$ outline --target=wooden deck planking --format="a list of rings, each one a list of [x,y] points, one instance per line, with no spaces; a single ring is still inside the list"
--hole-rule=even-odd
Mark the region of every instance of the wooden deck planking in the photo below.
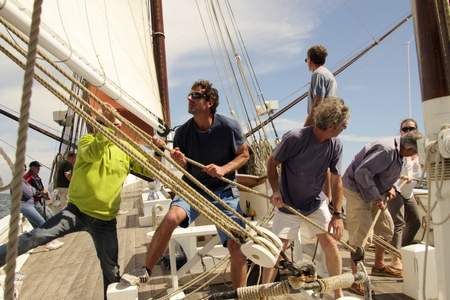
[[[63,247],[54,251],[31,254],[21,271],[26,275],[21,289],[20,299],[102,299],[102,283],[100,267],[91,238],[88,233],[72,233],[61,240],[65,243]],[[145,235],[149,228],[140,228],[137,223],[137,209],[135,205],[135,200],[141,193],[132,192],[123,194],[122,209],[129,211],[125,214],[118,217],[119,262],[121,273],[130,271],[144,264],[147,241]],[[154,270],[150,285],[146,285],[140,288],[139,299],[157,298],[163,296],[171,281],[167,271],[158,266]],[[373,278],[376,294],[374,299],[385,300],[411,300],[401,293],[401,285],[396,279],[380,278]],[[220,276],[212,285],[197,293],[189,299],[199,299],[205,296],[207,292],[224,290],[229,289],[221,283],[224,277]],[[308,299],[301,295],[287,295],[275,299]],[[344,271],[348,271],[348,254],[342,250],[344,261]],[[309,243],[303,247],[307,255],[312,253],[313,244]],[[373,253],[367,252],[369,266],[373,260]],[[186,282],[192,276],[187,276],[181,279],[180,283]],[[324,299],[332,299],[330,295],[325,295]],[[346,295],[354,295],[345,291]],[[225,278],[229,279],[228,273]]]

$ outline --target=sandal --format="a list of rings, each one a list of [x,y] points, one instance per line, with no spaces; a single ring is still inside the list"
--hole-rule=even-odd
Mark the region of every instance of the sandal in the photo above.
[[[371,275],[374,276],[389,277],[402,278],[402,270],[395,267],[388,265],[386,265],[381,268],[376,268],[374,265],[372,268]]]
[[[364,294],[365,294],[363,285],[360,283],[353,283],[349,289],[347,289],[351,292],[360,296],[364,296]]]

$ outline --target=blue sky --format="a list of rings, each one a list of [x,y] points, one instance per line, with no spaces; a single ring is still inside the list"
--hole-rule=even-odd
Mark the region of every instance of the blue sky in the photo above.
[[[373,38],[380,35],[403,17],[410,13],[410,0],[384,0],[372,1],[368,0],[270,1],[235,1],[230,1],[266,99],[279,99],[281,107],[305,91],[310,75],[304,63],[307,47],[320,43],[328,48],[329,54],[326,65],[333,70],[352,54],[373,42]],[[407,42],[412,41],[410,45],[412,116],[419,121],[419,127],[423,127],[417,64],[412,21],[407,23],[338,77],[338,93],[351,108],[351,120],[348,128],[343,134],[345,167],[356,153],[366,142],[382,137],[398,134],[400,120],[408,116]],[[219,81],[201,25],[194,1],[165,0],[164,5],[166,40],[172,122],[174,126],[188,119],[186,95],[193,81],[200,78],[209,79],[215,83],[221,95],[226,95]],[[0,56],[0,105],[18,111],[22,72],[4,56]],[[31,113],[32,118],[40,121],[53,130],[59,130],[51,121],[51,111],[56,108],[63,109],[62,105],[36,84]],[[58,144],[30,130],[28,149],[29,160],[37,159],[49,167]],[[277,120],[276,125],[280,133],[301,125],[306,115],[306,103],[302,102]],[[10,156],[14,156],[14,149],[5,143],[14,145],[17,129],[16,123],[0,115],[0,144]],[[6,182],[11,178],[3,160],[0,164],[0,175]],[[229,114],[224,100],[219,107],[219,113]],[[49,171],[43,167],[42,174],[46,180],[49,175]]]

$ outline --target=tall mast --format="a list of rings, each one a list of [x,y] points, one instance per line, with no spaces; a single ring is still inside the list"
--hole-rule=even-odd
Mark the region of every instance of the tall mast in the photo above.
[[[412,4],[421,86],[423,111],[427,139],[438,142],[439,147],[447,143],[447,149],[441,149],[437,155],[431,156],[432,164],[427,176],[431,179],[430,189],[431,203],[438,203],[432,213],[433,229],[436,251],[436,264],[438,276],[439,299],[450,299],[450,240],[448,236],[450,229],[450,222],[449,218],[450,208],[450,152],[450,133],[446,138],[442,138],[444,132],[442,126],[450,123],[450,0],[413,0]],[[441,138],[437,139],[440,132]]]
[[[170,128],[171,121],[170,119],[170,115],[169,96],[168,92],[167,69],[166,65],[165,44],[165,39],[163,21],[163,17],[162,4],[161,0],[150,0],[151,16],[152,27],[153,33],[153,45],[155,64],[161,101],[163,108],[163,113],[165,125]]]

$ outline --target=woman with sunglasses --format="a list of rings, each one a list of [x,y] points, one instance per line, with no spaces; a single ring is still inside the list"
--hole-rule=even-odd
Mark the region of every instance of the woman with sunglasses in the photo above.
[[[421,168],[417,154],[412,156],[403,158],[403,162],[400,179],[395,184],[396,194],[396,198],[388,202],[388,208],[394,222],[394,233],[391,244],[398,249],[412,243],[417,232],[421,225],[417,202],[414,198],[413,194],[413,190],[416,184],[417,180],[421,175]],[[410,132],[417,132],[417,122],[413,119],[409,118],[402,121],[400,125],[400,135],[402,136]],[[392,267],[396,268],[399,272],[400,275],[403,268],[402,263],[400,258],[394,257],[393,260]]]

